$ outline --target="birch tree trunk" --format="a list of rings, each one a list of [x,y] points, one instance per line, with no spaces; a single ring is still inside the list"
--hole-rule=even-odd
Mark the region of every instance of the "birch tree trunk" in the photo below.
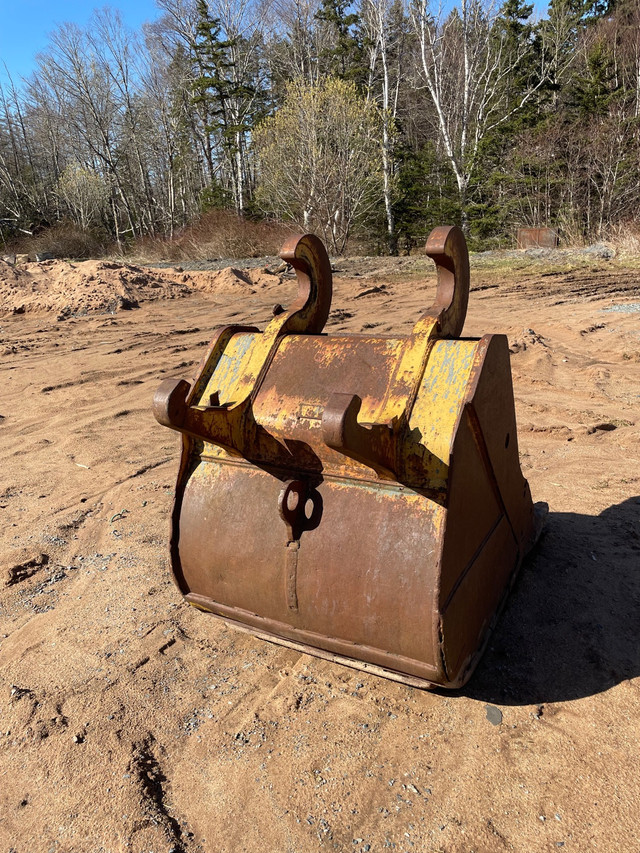
[[[390,7],[389,0],[363,0],[362,9],[362,16],[371,46],[369,68],[369,93],[374,86],[376,65],[380,65],[380,104],[382,121],[381,151],[383,175],[383,194],[387,235],[387,247],[390,255],[397,255],[397,239],[393,207],[393,183],[395,168],[393,145],[396,113],[397,99],[391,99],[390,58]],[[401,71],[398,67],[398,78]]]
[[[530,84],[523,89],[515,104],[509,96],[508,82],[514,72],[532,52],[532,45],[528,40],[519,44],[515,52],[507,50],[506,39],[496,26],[501,10],[494,0],[461,0],[460,6],[444,16],[441,7],[433,12],[430,0],[412,0],[408,11],[418,46],[418,72],[434,107],[438,134],[458,188],[463,229],[468,230],[468,195],[470,183],[477,167],[481,143],[490,133],[524,107],[546,79],[545,68],[540,68]]]

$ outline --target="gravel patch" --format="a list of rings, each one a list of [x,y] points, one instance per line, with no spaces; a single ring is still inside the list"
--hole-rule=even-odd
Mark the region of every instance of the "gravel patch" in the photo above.
[[[619,304],[613,305],[607,308],[603,309],[604,312],[631,313],[640,313],[640,303],[628,303],[626,304]]]

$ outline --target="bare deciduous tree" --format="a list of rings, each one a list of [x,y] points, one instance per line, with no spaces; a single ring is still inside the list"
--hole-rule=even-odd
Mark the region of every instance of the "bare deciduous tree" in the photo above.
[[[545,74],[538,75],[522,93],[515,104],[509,98],[508,80],[532,48],[529,41],[520,42],[515,53],[507,49],[506,39],[495,26],[501,11],[495,0],[461,0],[460,8],[455,8],[445,15],[441,6],[433,12],[430,0],[412,0],[409,12],[419,49],[418,71],[435,110],[437,131],[457,183],[465,227],[468,188],[476,166],[481,144],[488,134],[524,106],[542,84]]]
[[[362,0],[361,13],[364,30],[366,34],[366,42],[369,46],[369,83],[368,90],[370,97],[378,88],[382,122],[381,148],[383,175],[383,195],[387,229],[387,241],[389,254],[397,254],[397,244],[393,208],[393,185],[395,173],[394,151],[395,125],[402,68],[403,50],[398,38],[399,34],[393,32],[393,13],[397,8],[392,0]]]
[[[354,224],[368,213],[378,201],[383,181],[380,149],[381,117],[377,106],[360,98],[354,85],[334,78],[314,86],[298,81],[289,85],[283,106],[257,129],[255,137],[260,157],[258,200],[264,210],[301,226],[305,231],[316,230],[335,254],[343,251]]]

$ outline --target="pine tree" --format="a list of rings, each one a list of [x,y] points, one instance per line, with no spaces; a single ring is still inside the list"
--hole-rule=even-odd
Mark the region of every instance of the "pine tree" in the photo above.
[[[315,16],[316,20],[324,24],[328,31],[328,41],[331,46],[323,49],[319,57],[326,75],[353,82],[359,87],[363,87],[366,77],[366,70],[364,66],[364,48],[359,15],[349,11],[351,4],[350,0],[322,0],[320,8]]]
[[[447,161],[439,156],[434,145],[429,142],[416,151],[405,145],[398,153],[399,165],[397,198],[394,208],[399,247],[406,252],[426,242],[426,238],[433,227],[444,223],[455,224],[461,222],[461,213],[457,198],[457,189],[454,175]]]
[[[614,59],[610,45],[603,40],[598,40],[587,49],[585,66],[583,73],[574,77],[568,92],[568,109],[576,115],[578,119],[586,119],[597,116],[603,117],[608,113],[612,103],[621,92],[621,88],[618,82],[615,68]]]
[[[193,82],[193,104],[200,107],[205,119],[207,133],[211,134],[219,147],[230,174],[235,207],[238,213],[244,212],[250,188],[248,178],[247,156],[248,150],[247,137],[251,130],[264,114],[264,101],[263,94],[252,80],[244,78],[234,58],[242,49],[241,38],[225,38],[220,20],[211,16],[206,0],[197,0],[198,21],[193,49],[199,75]]]

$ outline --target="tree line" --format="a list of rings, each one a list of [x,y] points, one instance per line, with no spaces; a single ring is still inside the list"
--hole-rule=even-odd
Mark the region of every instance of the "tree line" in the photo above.
[[[268,217],[319,233],[336,253],[354,236],[378,251],[396,252],[422,241],[434,224],[458,222],[478,248],[512,242],[515,226],[552,226],[568,240],[597,240],[637,222],[640,197],[640,0],[551,0],[546,18],[537,21],[525,0],[460,0],[444,9],[432,0],[239,0],[158,0],[160,17],[137,32],[126,29],[117,10],[97,10],[85,29],[66,23],[53,32],[29,79],[9,81],[0,91],[0,230],[13,224],[28,230],[71,219],[81,229],[107,235],[121,246],[151,234],[173,235],[208,208],[229,209],[244,217]]]

